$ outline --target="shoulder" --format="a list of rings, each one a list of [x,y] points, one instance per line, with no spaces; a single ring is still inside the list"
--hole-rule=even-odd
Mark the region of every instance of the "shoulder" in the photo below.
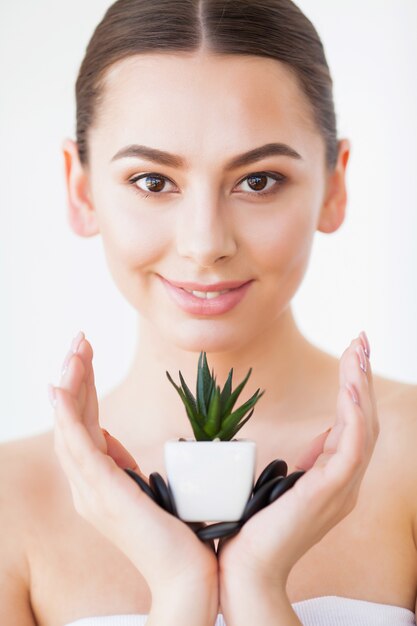
[[[48,438],[43,435],[0,443],[0,602],[2,613],[10,626],[23,626],[35,624],[30,602],[30,553],[32,545],[37,541],[34,520],[39,509],[39,492],[43,490],[38,481],[43,479],[45,474],[45,446]]]
[[[417,385],[405,383],[374,375],[373,381],[376,403],[380,425],[380,435],[378,443],[388,452],[388,447],[390,454],[386,456],[392,457],[395,462],[417,441],[413,436],[417,433]]]
[[[37,435],[0,443],[0,522],[2,526],[9,524],[13,536],[19,535],[20,542],[33,526],[34,516],[44,503],[43,498],[52,480],[55,461],[53,454],[52,431]]]
[[[0,495],[2,504],[7,505],[1,507],[0,512],[2,523],[12,522],[16,532],[30,533],[37,521],[38,516],[45,522],[45,507],[51,503],[51,498],[56,495],[61,484],[65,484],[53,446],[53,431],[51,430],[35,435],[0,443]]]
[[[407,443],[407,433],[412,434],[417,426],[417,385],[402,382],[378,376],[374,376],[373,381],[376,402],[381,429],[392,437],[398,434],[398,443],[402,442],[402,435],[405,436],[403,443]]]
[[[377,466],[385,475],[384,482],[386,486],[391,488],[400,495],[403,503],[409,513],[414,532],[414,538],[417,546],[417,501],[415,497],[417,490],[417,385],[399,382],[379,377],[374,377],[374,385],[380,430],[375,452],[379,460]]]

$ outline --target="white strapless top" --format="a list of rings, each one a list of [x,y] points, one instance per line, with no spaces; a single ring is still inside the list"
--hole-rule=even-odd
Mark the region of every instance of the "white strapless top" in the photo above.
[[[293,609],[304,626],[416,626],[414,611],[402,607],[336,596],[324,596],[296,602],[292,604]],[[120,615],[98,616],[82,618],[65,625],[68,626],[145,626],[148,615],[133,614],[135,615]],[[226,626],[223,616],[219,614],[214,626]]]

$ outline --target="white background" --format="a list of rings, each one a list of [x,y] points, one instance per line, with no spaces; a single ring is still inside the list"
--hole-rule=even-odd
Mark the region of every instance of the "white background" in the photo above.
[[[52,415],[46,392],[48,381],[58,383],[61,364],[73,336],[81,328],[92,342],[98,392],[102,396],[124,376],[133,355],[137,315],[116,290],[107,269],[99,237],[83,240],[72,233],[67,222],[63,159],[60,148],[63,137],[75,135],[75,79],[90,36],[111,2],[104,0],[36,0],[16,0],[0,4],[0,140],[0,275],[1,295],[0,318],[0,441],[38,433],[52,426]],[[299,6],[314,23],[323,41],[334,80],[339,136],[349,136],[353,145],[348,177],[350,193],[346,221],[334,235],[317,234],[307,275],[293,303],[299,327],[312,342],[339,357],[352,338],[365,328],[371,343],[374,372],[405,382],[417,383],[417,66],[417,1],[409,0],[299,0]]]

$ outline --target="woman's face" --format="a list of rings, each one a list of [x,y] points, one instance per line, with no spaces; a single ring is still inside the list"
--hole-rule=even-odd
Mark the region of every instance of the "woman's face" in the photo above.
[[[324,141],[314,126],[307,102],[291,73],[284,65],[268,58],[173,53],[137,55],[117,63],[108,71],[103,101],[96,122],[89,135],[90,159],[88,173],[90,196],[111,273],[119,289],[133,306],[167,339],[185,350],[213,352],[236,349],[276,323],[289,304],[305,273],[315,232],[318,227],[327,185]],[[240,301],[229,309],[218,308],[222,297],[211,299],[179,304],[161,278],[169,281],[202,283],[208,285],[224,281],[251,282]],[[238,156],[267,144],[280,144],[274,153],[233,165]],[[132,146],[143,146],[171,154],[163,162],[142,156]]]

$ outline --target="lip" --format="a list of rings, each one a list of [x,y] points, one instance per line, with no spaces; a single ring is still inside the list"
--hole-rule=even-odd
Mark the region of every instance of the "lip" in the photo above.
[[[199,283],[193,282],[182,282],[174,281],[166,279],[161,276],[163,280],[170,283],[170,284],[183,289],[198,291],[210,292],[217,291],[221,291],[227,289],[234,289],[238,288],[247,283],[252,281],[225,281],[216,283],[208,284]]]
[[[231,310],[239,304],[252,284],[253,280],[237,283],[239,287],[223,287],[223,289],[232,289],[228,293],[220,295],[211,299],[203,299],[198,297],[178,286],[165,279],[159,275],[162,283],[173,301],[185,312],[193,315],[212,316],[224,314]],[[200,289],[194,289],[200,291],[222,291],[217,285],[233,284],[233,283],[216,283],[216,289],[211,285],[201,289],[202,285],[200,284]],[[180,283],[189,285],[190,283]],[[197,283],[191,283],[193,286]]]

